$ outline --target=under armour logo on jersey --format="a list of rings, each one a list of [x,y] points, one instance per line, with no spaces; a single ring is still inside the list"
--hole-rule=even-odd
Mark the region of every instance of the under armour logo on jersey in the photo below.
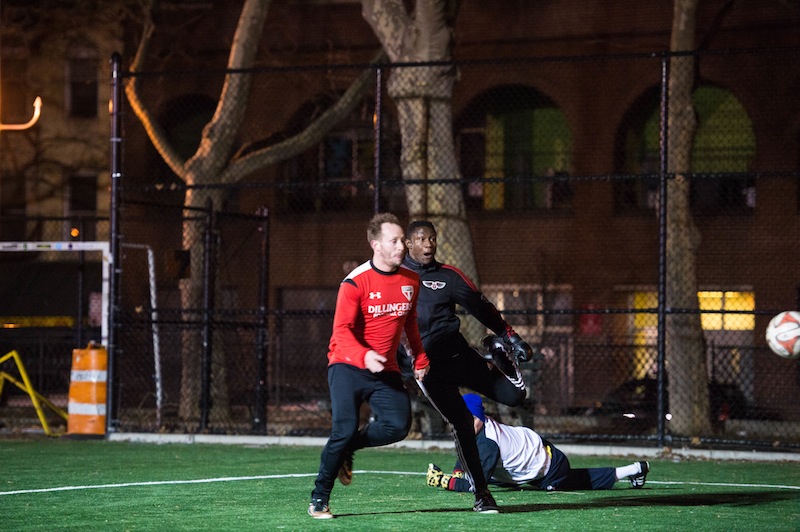
[[[369,293],[369,297],[372,301],[372,299],[381,299],[381,292],[371,292]]]
[[[432,290],[437,290],[442,289],[446,286],[446,282],[437,280],[431,281],[427,280],[422,282],[423,285],[428,288]]]

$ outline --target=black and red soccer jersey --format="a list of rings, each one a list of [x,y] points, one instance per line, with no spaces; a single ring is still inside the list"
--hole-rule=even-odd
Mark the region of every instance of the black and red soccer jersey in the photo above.
[[[419,276],[403,266],[390,273],[379,271],[368,261],[355,268],[342,282],[339,289],[328,356],[330,365],[337,363],[345,363],[364,369],[364,357],[367,351],[373,350],[386,357],[385,371],[399,372],[396,355],[404,331],[414,356],[416,369],[427,367],[428,362],[418,330],[416,308],[419,291]],[[401,326],[395,326],[399,321]]]
[[[459,332],[460,321],[455,312],[455,305],[458,304],[496,334],[500,335],[507,331],[508,326],[495,306],[485,298],[470,279],[459,268],[434,261],[427,265],[422,265],[407,255],[402,263],[419,275],[421,285],[417,311],[418,315],[419,331],[426,349]]]

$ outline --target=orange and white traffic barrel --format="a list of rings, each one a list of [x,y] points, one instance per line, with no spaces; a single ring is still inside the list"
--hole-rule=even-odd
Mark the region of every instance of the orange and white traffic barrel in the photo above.
[[[74,349],[72,363],[68,401],[68,423],[67,430],[68,434],[87,434],[104,435],[106,423],[106,402],[108,354],[104,347],[90,343],[86,349]]]

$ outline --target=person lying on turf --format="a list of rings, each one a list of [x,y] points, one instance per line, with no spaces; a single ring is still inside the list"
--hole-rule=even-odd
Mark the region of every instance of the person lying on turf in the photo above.
[[[549,491],[610,489],[619,481],[627,479],[633,488],[643,488],[650,469],[648,461],[638,461],[624,467],[572,468],[566,455],[529,427],[505,425],[486,415],[481,397],[475,394],[465,394],[463,398],[473,416],[476,437],[484,474],[491,484],[509,487],[531,486],[541,490]],[[470,484],[457,460],[452,474],[446,474],[434,464],[429,464],[426,479],[429,486],[462,492],[470,491]]]

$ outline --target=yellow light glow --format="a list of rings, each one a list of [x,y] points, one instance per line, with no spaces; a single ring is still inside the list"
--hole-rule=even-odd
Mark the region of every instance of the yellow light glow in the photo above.
[[[0,130],[24,130],[29,128],[33,126],[38,120],[41,114],[42,102],[41,97],[37,96],[35,100],[33,105],[34,111],[32,118],[26,123],[22,124],[0,124]]]

